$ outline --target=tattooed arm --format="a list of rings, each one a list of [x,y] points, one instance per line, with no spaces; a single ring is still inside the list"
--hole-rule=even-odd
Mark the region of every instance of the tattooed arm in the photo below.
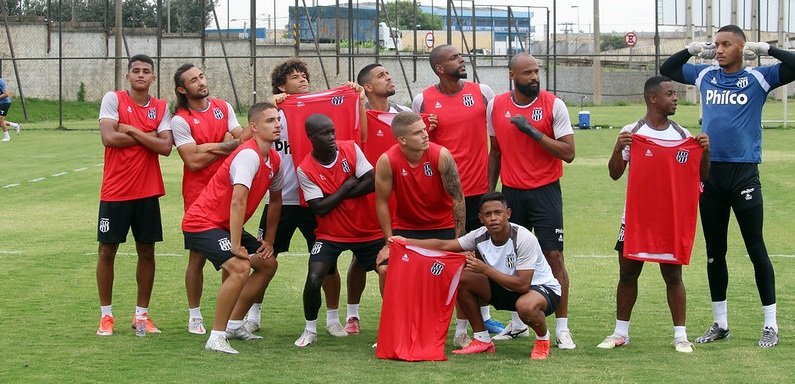
[[[456,164],[451,154],[446,148],[442,148],[438,165],[439,169],[445,189],[452,199],[452,208],[455,225],[456,237],[460,237],[465,234],[466,208],[464,197],[459,174]]]

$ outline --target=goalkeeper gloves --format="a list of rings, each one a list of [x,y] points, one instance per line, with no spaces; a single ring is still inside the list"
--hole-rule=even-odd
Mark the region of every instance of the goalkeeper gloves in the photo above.
[[[539,131],[534,127],[532,126],[524,115],[516,115],[510,118],[510,122],[514,124],[520,131],[526,134],[536,141],[539,141],[543,138],[544,134]]]
[[[771,46],[767,43],[763,42],[746,42],[743,51],[743,56],[744,60],[748,61],[755,60],[758,56],[767,55]]]
[[[692,42],[685,47],[692,56],[697,56],[703,59],[709,60],[715,58],[716,54],[716,45],[711,42]]]

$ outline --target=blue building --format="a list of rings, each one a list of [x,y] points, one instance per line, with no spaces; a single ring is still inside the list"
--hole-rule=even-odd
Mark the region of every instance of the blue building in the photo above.
[[[507,41],[509,26],[509,14],[507,9],[488,7],[476,7],[473,12],[473,8],[456,8],[456,12],[451,11],[452,21],[451,19],[452,29],[458,31],[460,22],[462,32],[469,32],[473,31],[473,15],[474,17],[474,31],[491,31],[494,35],[494,41]],[[511,34],[514,39],[529,40],[536,31],[531,21],[535,14],[527,8],[520,7],[512,7]],[[419,6],[423,13],[427,13],[440,18],[443,23],[443,29],[447,29],[447,7],[441,7]],[[458,21],[455,17],[457,11]]]

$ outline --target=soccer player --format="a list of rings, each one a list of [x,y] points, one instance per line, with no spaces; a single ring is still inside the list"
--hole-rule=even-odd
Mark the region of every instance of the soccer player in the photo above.
[[[376,257],[384,242],[375,213],[367,195],[374,191],[374,177],[372,165],[368,162],[360,148],[352,141],[336,141],[334,124],[328,116],[321,114],[313,114],[308,117],[305,125],[306,133],[313,146],[312,153],[303,160],[297,169],[298,178],[306,202],[315,214],[318,224],[315,231],[316,239],[310,253],[308,272],[303,294],[303,300],[306,325],[304,332],[294,345],[303,347],[313,343],[317,337],[317,317],[321,302],[320,294],[321,284],[328,272],[335,269],[337,259],[342,251],[349,249],[365,271],[376,270]],[[381,266],[378,270],[383,292],[383,276],[386,266]]]
[[[215,173],[221,166],[228,155],[241,143],[238,139],[244,133],[229,102],[209,97],[209,90],[204,73],[194,65],[188,63],[179,67],[174,75],[175,91],[177,99],[177,105],[171,124],[175,145],[184,163],[182,189],[185,212],[189,208]],[[206,334],[200,307],[203,284],[203,270],[206,260],[200,253],[191,250],[185,274],[185,284],[188,298],[189,312],[188,332],[195,334]]]
[[[10,136],[8,132],[8,126],[15,128],[17,135],[20,133],[21,125],[17,123],[10,122],[5,120],[5,118],[11,105],[11,96],[9,91],[4,80],[0,77],[0,127],[2,127],[3,133],[3,137],[1,141],[9,141],[11,140]]]
[[[396,94],[395,85],[387,69],[378,63],[366,65],[358,74],[357,79],[357,83],[363,87],[367,101],[365,105],[366,110],[373,110],[396,113],[402,111],[410,111],[410,108],[391,102],[388,98]]]
[[[162,241],[162,230],[159,200],[165,193],[158,155],[170,155],[173,140],[170,125],[170,115],[166,101],[149,96],[150,85],[155,81],[153,60],[148,56],[139,54],[130,58],[125,78],[130,84],[130,89],[106,93],[100,106],[99,123],[102,143],[105,147],[103,178],[100,197],[97,238],[99,243],[96,274],[101,310],[101,320],[97,335],[108,336],[113,334],[115,321],[112,311],[112,294],[114,278],[114,263],[119,244],[125,242],[128,231],[132,228],[138,259],[136,278],[138,285],[136,316],[146,316],[146,333],[160,333],[147,315],[155,274],[155,242]]]
[[[754,268],[757,287],[765,316],[759,347],[774,347],[779,339],[776,312],[775,274],[763,238],[763,201],[758,166],[761,162],[762,108],[771,90],[795,80],[795,54],[762,42],[747,42],[743,31],[735,25],[726,25],[718,30],[714,43],[695,42],[668,58],[660,67],[661,74],[681,83],[696,85],[702,94],[702,131],[711,137],[711,169],[700,198],[700,211],[707,252],[707,267],[714,321],[704,334],[696,339],[696,343],[706,343],[729,337],[727,298],[728,272],[726,259],[727,247],[727,232],[730,210],[734,211],[749,256]],[[770,66],[748,67],[743,63],[744,53],[750,60],[759,55],[770,55],[782,62]],[[686,64],[692,54],[707,59],[716,58],[716,64]]]
[[[556,311],[556,344],[559,349],[576,349],[568,324],[568,301],[569,279],[563,256],[564,233],[563,226],[563,205],[559,179],[562,175],[562,161],[571,163],[575,156],[575,146],[573,132],[565,103],[554,95],[540,89],[539,68],[536,59],[527,53],[519,53],[512,58],[509,64],[509,74],[515,89],[498,96],[488,105],[488,127],[491,143],[491,150],[489,154],[489,190],[495,190],[498,178],[502,181],[502,190],[513,212],[511,221],[533,231],[538,239],[544,254],[561,286],[561,299]],[[512,320],[503,333],[494,339],[508,339],[527,335],[525,326],[514,312]]]
[[[274,274],[277,266],[272,246],[275,236],[274,229],[280,214],[282,180],[281,161],[277,151],[271,147],[278,140],[281,130],[279,115],[276,106],[270,103],[257,103],[250,108],[248,113],[249,129],[253,137],[242,144],[227,158],[185,214],[182,224],[186,248],[197,252],[210,261],[217,270],[223,269],[229,275],[223,281],[218,293],[212,331],[204,349],[233,354],[238,354],[229,344],[228,339],[252,340],[261,338],[250,333],[243,325],[243,318],[251,305],[257,293],[262,291]],[[268,219],[271,230],[258,239],[244,231],[244,224],[255,212],[266,192],[270,193],[270,209]]]
[[[545,317],[552,314],[560,301],[561,286],[555,278],[536,238],[530,231],[519,225],[509,222],[511,211],[503,194],[499,192],[489,192],[481,198],[479,217],[483,226],[457,239],[450,240],[432,239],[400,239],[418,246],[452,252],[467,251],[466,265],[458,290],[458,305],[467,317],[474,331],[474,340],[464,347],[453,351],[454,354],[495,353],[495,347],[487,330],[479,307],[481,302],[491,303],[495,308],[518,312],[525,325],[534,329],[537,338],[531,354],[531,359],[546,359],[550,354],[550,335],[547,328]]]
[[[616,181],[623,175],[630,160],[630,146],[634,134],[655,138],[670,140],[679,140],[693,135],[668,118],[675,113],[678,99],[672,80],[662,76],[648,78],[644,86],[644,96],[647,112],[643,119],[625,126],[619,134],[608,165],[611,178]],[[631,312],[637,299],[638,289],[638,280],[645,261],[624,257],[624,244],[625,212],[615,248],[618,252],[619,270],[619,280],[616,295],[616,323],[614,332],[596,347],[608,349],[629,344],[629,329]],[[670,262],[660,262],[660,271],[666,285],[668,304],[674,324],[674,344],[676,351],[687,353],[694,351],[692,344],[688,339],[686,331],[686,292],[682,277],[682,264]],[[700,175],[702,180],[706,178],[709,171],[709,137],[703,133],[694,137],[704,149],[700,162]],[[692,222],[694,226],[696,219],[696,201],[694,198]],[[656,170],[640,168],[634,172],[653,172]],[[692,227],[693,232],[689,234],[691,247],[696,227]],[[692,188],[698,188],[696,180]],[[665,173],[656,175],[665,178]],[[682,220],[690,219],[684,216]],[[673,234],[669,232],[660,235]]]
[[[466,230],[470,231],[479,227],[478,212],[479,199],[488,189],[488,148],[486,128],[486,107],[490,100],[494,98],[494,92],[488,85],[464,81],[468,76],[463,58],[457,48],[451,45],[440,45],[432,50],[429,56],[430,64],[440,83],[427,88],[413,99],[412,108],[413,112],[435,114],[437,118],[436,126],[431,126],[429,132],[430,140],[448,149],[458,165],[466,204]],[[488,306],[484,306],[482,310],[489,332],[499,333],[504,330],[503,324],[491,318]],[[466,332],[465,322],[457,321],[456,333]]]

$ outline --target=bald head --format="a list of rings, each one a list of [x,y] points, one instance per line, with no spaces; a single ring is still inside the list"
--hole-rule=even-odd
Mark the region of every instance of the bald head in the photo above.
[[[509,65],[509,69],[513,71],[517,70],[519,67],[527,65],[530,61],[537,63],[536,59],[528,53],[524,52],[520,52],[511,58]]]
[[[315,133],[329,126],[333,127],[333,123],[331,119],[327,116],[323,114],[313,114],[308,117],[305,122],[305,129],[307,136],[311,136]]]
[[[448,55],[448,51],[454,47],[448,44],[443,44],[445,45],[440,45],[434,48],[429,55],[429,61],[431,66],[434,71],[437,64],[439,64],[446,59]]]

